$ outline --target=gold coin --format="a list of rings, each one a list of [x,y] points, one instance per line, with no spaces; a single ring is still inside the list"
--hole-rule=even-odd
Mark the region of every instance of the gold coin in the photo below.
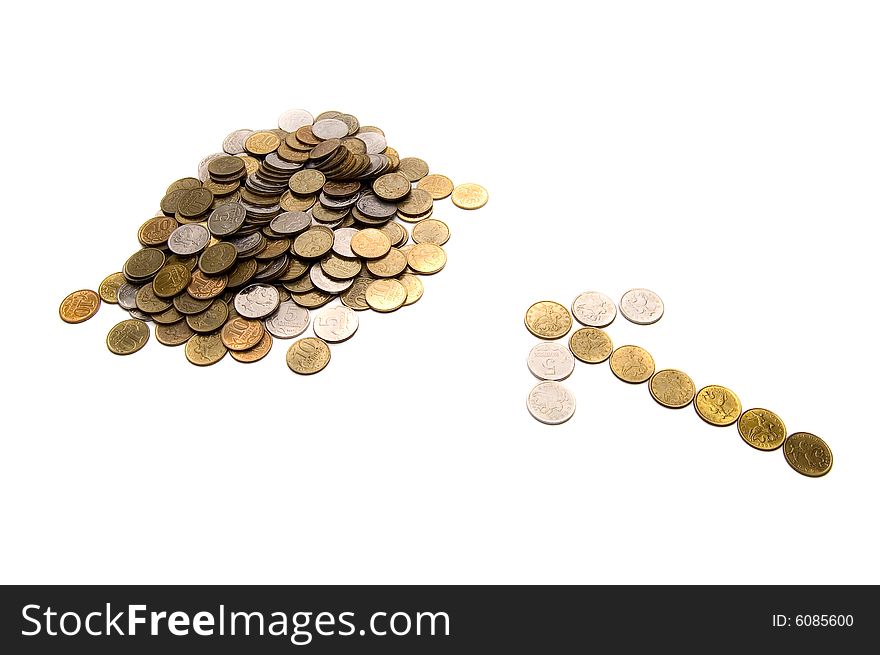
[[[199,366],[207,366],[212,365],[220,361],[227,354],[227,349],[217,331],[209,334],[196,334],[186,342],[185,351],[185,355],[188,361],[193,364]]]
[[[59,308],[59,314],[61,319],[66,323],[75,324],[83,322],[95,315],[100,307],[101,299],[95,291],[85,289],[73,292],[64,298]]]
[[[436,174],[429,174],[418,181],[417,188],[427,191],[431,196],[434,201],[448,197],[453,192],[454,186],[450,178],[444,175]]]
[[[471,183],[465,183],[456,187],[452,193],[452,202],[460,208],[470,210],[481,208],[488,202],[488,194],[485,188],[479,185]]]
[[[242,317],[236,317],[227,321],[223,326],[220,333],[224,345],[231,351],[243,351],[256,347],[262,338],[265,331],[261,320],[246,319]]]
[[[163,312],[169,308],[172,304],[170,299],[160,298],[155,294],[152,284],[145,284],[138,289],[135,297],[136,305],[140,311],[151,314]]]
[[[703,420],[712,425],[719,426],[728,426],[738,421],[742,409],[740,401],[735,393],[725,387],[718,385],[708,385],[697,392],[694,404],[697,413]]]
[[[185,190],[197,188],[201,187],[201,182],[199,179],[192,177],[186,177],[177,180],[170,185],[166,190],[166,194],[170,194],[174,191],[181,190]]]
[[[412,238],[415,243],[431,243],[440,246],[444,245],[450,238],[450,231],[448,226],[442,221],[435,219],[424,219],[414,225],[412,231]]]
[[[625,382],[634,384],[643,383],[652,377],[655,367],[653,357],[641,347],[632,345],[625,345],[614,350],[610,358],[610,367],[615,376]]]
[[[423,295],[424,291],[424,287],[422,282],[417,275],[405,273],[398,278],[405,288],[407,293],[404,305],[406,306],[416,303]]]
[[[369,285],[374,281],[373,278],[361,277],[357,277],[349,288],[340,295],[340,299],[343,304],[352,309],[359,311],[369,309],[369,305],[366,300],[366,291]]]
[[[613,350],[612,340],[604,330],[591,327],[584,327],[573,332],[569,340],[569,347],[574,356],[584,362],[592,364],[603,362],[608,359]]]
[[[354,278],[362,271],[362,265],[360,260],[356,258],[343,257],[332,252],[321,259],[320,264],[322,271],[327,275],[338,280],[346,280]]]
[[[379,279],[371,282],[367,288],[365,297],[368,305],[376,311],[385,313],[393,311],[403,306],[407,298],[407,290],[401,282],[395,279],[389,279]]]
[[[265,155],[276,150],[281,143],[281,139],[274,133],[267,131],[256,132],[249,136],[244,145],[247,152],[252,155]]]
[[[206,276],[201,270],[195,270],[192,274],[190,283],[187,288],[187,291],[192,298],[199,300],[213,299],[221,294],[226,288],[228,281],[228,277],[224,275],[218,276]]]
[[[379,229],[389,237],[392,247],[398,247],[407,241],[409,235],[408,234],[405,227],[399,223],[393,221],[389,221]]]
[[[186,321],[190,328],[198,333],[210,333],[220,329],[228,319],[229,312],[227,303],[218,298],[214,300],[208,308],[200,313],[186,316]]]
[[[179,312],[173,305],[163,312],[152,314],[151,317],[154,322],[158,324],[172,324],[184,319],[184,315]]]
[[[424,274],[433,274],[438,272],[443,269],[446,264],[447,260],[446,254],[442,247],[431,243],[418,243],[409,250],[406,256],[407,262],[410,268],[417,273]]]
[[[393,202],[400,200],[410,193],[411,189],[410,181],[401,173],[395,172],[382,175],[373,182],[372,188],[376,196],[386,201]]]
[[[118,355],[127,355],[139,351],[147,342],[150,335],[150,331],[146,322],[135,319],[127,319],[115,325],[109,332],[106,338],[106,345],[111,352]]]
[[[263,337],[253,348],[243,351],[230,351],[230,355],[236,360],[243,363],[250,363],[258,361],[265,357],[271,349],[273,344],[273,338],[268,332],[264,331]]]
[[[392,247],[384,257],[369,260],[365,263],[368,271],[377,277],[382,278],[396,277],[402,273],[406,268],[407,264],[407,257],[400,250]]]
[[[650,379],[649,390],[654,400],[665,407],[677,409],[682,408],[691,403],[694,398],[696,389],[692,380],[687,374],[675,369],[663,369],[655,373]]]
[[[314,288],[313,290],[302,293],[291,293],[291,299],[298,305],[310,309],[314,309],[322,306],[328,303],[336,296]]]
[[[316,169],[302,169],[293,174],[290,178],[288,184],[290,190],[294,193],[300,195],[307,195],[316,193],[321,190],[326,181],[325,175],[320,171]]]
[[[555,339],[565,336],[572,326],[572,318],[565,306],[553,301],[539,301],[530,306],[525,316],[525,324],[530,333],[541,339]]]
[[[412,190],[405,199],[398,203],[398,212],[408,217],[420,216],[433,209],[433,199],[429,193],[423,189],[417,189]]]
[[[389,238],[386,234],[375,228],[364,228],[353,235],[350,244],[351,250],[357,255],[366,259],[374,259],[382,257],[388,253],[391,247],[391,243]]]
[[[260,166],[260,160],[246,154],[239,154],[238,157],[243,160],[245,165],[246,175],[250,176],[258,171]]]
[[[156,296],[160,298],[171,298],[182,292],[189,284],[191,280],[191,272],[184,264],[171,264],[163,267],[156,275],[152,282],[153,290]]]
[[[234,246],[230,243],[221,241],[207,247],[198,259],[198,266],[201,271],[207,275],[220,275],[225,273],[233,267],[237,259],[237,252]]]
[[[154,246],[162,247],[166,243],[171,234],[179,225],[177,221],[173,218],[162,215],[147,220],[139,229],[138,234],[138,239],[142,245],[147,247]]]
[[[99,287],[98,292],[101,298],[105,302],[115,304],[117,303],[117,297],[119,288],[126,282],[124,275],[120,272],[116,272],[109,275],[102,281]]]
[[[398,167],[398,171],[410,182],[416,182],[422,179],[428,174],[429,168],[427,163],[421,159],[416,157],[401,158]]]
[[[183,344],[191,338],[195,333],[188,325],[185,320],[181,320],[170,324],[157,324],[155,328],[155,335],[158,342],[167,346],[175,346]]]
[[[322,257],[328,253],[332,247],[334,240],[334,231],[324,226],[313,225],[295,238],[292,248],[295,255],[304,259],[317,259]]]
[[[317,373],[326,367],[330,360],[330,349],[326,342],[316,337],[305,337],[294,342],[287,351],[286,360],[290,369],[296,373],[306,375]]]
[[[289,191],[285,191],[282,195],[279,202],[282,210],[287,211],[306,211],[314,206],[317,200],[317,196],[313,194],[310,195],[298,196]]]
[[[815,435],[805,432],[796,432],[788,436],[784,443],[783,451],[786,460],[795,471],[809,477],[820,477],[828,473],[832,469],[833,458],[830,448],[822,439]]]
[[[154,275],[165,264],[165,255],[161,250],[154,248],[144,248],[130,256],[123,266],[123,272],[126,278],[133,280],[144,280]]]
[[[235,267],[228,275],[227,287],[234,288],[242,286],[252,279],[257,272],[258,265],[255,259],[250,258],[243,261],[238,261]]]
[[[742,413],[737,422],[738,431],[742,439],[749,445],[759,450],[770,451],[777,449],[783,445],[787,433],[785,425],[781,418],[772,411],[761,408],[753,408]]]

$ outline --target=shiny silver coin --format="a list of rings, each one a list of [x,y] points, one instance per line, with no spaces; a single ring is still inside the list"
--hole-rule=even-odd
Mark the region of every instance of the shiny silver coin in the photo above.
[[[292,338],[296,337],[303,333],[307,328],[309,324],[309,314],[308,310],[298,305],[292,301],[288,300],[280,303],[277,312],[264,320],[264,327],[272,336],[283,339]]]
[[[353,258],[356,257],[350,246],[352,237],[360,230],[354,228],[339,228],[334,231],[334,241],[332,247],[332,251],[336,254],[345,257]]]
[[[223,141],[222,147],[225,153],[232,155],[244,154],[246,152],[244,146],[245,141],[255,132],[249,129],[240,129],[234,131],[227,136]]]
[[[237,202],[229,202],[221,205],[210,214],[207,223],[207,227],[212,236],[221,237],[227,236],[237,231],[243,224],[246,218],[246,211],[243,205]]]
[[[183,256],[195,254],[205,249],[210,240],[210,234],[207,228],[200,224],[184,224],[175,229],[168,238],[168,246],[172,253]]]
[[[326,293],[337,294],[344,292],[353,284],[353,279],[343,280],[336,280],[326,275],[320,265],[320,263],[316,263],[311,266],[309,273],[310,279],[316,288]]]
[[[241,317],[255,319],[266,317],[276,310],[280,303],[279,291],[273,286],[268,284],[253,284],[246,287],[237,293],[234,300],[234,307]]]
[[[313,324],[313,330],[318,337],[329,343],[338,343],[349,339],[358,329],[359,321],[355,311],[345,305],[336,305],[323,308],[317,312]]]
[[[117,292],[117,302],[119,306],[126,310],[132,310],[137,308],[136,299],[136,295],[139,287],[125,281],[119,288]]]
[[[287,132],[294,132],[301,127],[314,124],[314,117],[308,111],[301,109],[291,109],[279,115],[278,124],[279,128]]]
[[[385,151],[387,147],[387,143],[384,135],[374,132],[366,132],[360,131],[355,136],[366,144],[366,154],[379,154]]]
[[[576,406],[575,398],[567,388],[558,382],[546,381],[540,383],[533,388],[527,397],[527,407],[529,412],[536,420],[549,425],[557,425],[565,422],[573,416]]]
[[[575,359],[570,350],[564,345],[553,342],[537,343],[529,353],[527,359],[527,364],[531,373],[540,380],[559,381],[569,377],[574,370]]]
[[[320,139],[326,140],[334,138],[341,138],[347,136],[349,129],[347,124],[339,119],[331,118],[319,120],[312,125],[312,133]]]
[[[591,327],[602,328],[611,324],[615,319],[617,312],[615,304],[611,298],[601,292],[591,291],[579,294],[575,299],[571,308],[573,317],[583,325]]]
[[[662,317],[664,310],[663,302],[657,294],[647,289],[641,288],[628,290],[620,299],[620,311],[627,320],[639,325],[647,325],[655,323]]]
[[[289,211],[280,214],[272,219],[269,226],[275,233],[286,235],[295,235],[306,230],[312,223],[312,217],[305,212],[299,211]]]

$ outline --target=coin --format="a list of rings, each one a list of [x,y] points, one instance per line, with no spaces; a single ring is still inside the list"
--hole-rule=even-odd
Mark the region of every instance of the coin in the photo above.
[[[292,248],[293,254],[306,259],[317,259],[327,254],[333,246],[334,240],[334,234],[332,230],[324,226],[313,226],[308,229],[297,236],[294,241]]]
[[[198,263],[199,269],[207,275],[221,275],[231,269],[235,264],[237,257],[237,252],[235,247],[231,243],[222,241],[206,248],[199,258]]]
[[[454,186],[451,180],[446,175],[430,174],[422,178],[418,181],[417,188],[427,191],[431,196],[434,201],[448,197],[453,192]]]
[[[206,213],[210,208],[214,199],[213,193],[206,188],[198,188],[184,191],[178,202],[176,216],[180,216],[188,219],[199,217]],[[223,158],[232,159],[238,158],[226,157],[224,154]]]
[[[244,144],[245,150],[252,155],[264,155],[276,150],[281,143],[281,139],[273,133],[268,131],[261,131],[254,133],[247,138]]]
[[[343,304],[357,311],[361,311],[371,308],[366,300],[366,291],[370,284],[374,281],[373,278],[362,277],[355,278],[351,287],[340,295],[340,299]],[[401,278],[401,282],[406,286],[406,284]],[[407,286],[407,293],[409,292]]]
[[[126,310],[131,310],[136,308],[136,295],[139,287],[126,282],[120,286],[117,293],[117,301],[120,307]]]
[[[326,293],[333,294],[338,294],[343,292],[349,288],[353,283],[353,279],[341,280],[336,280],[328,276],[321,267],[320,263],[314,263],[310,269],[309,274],[311,281],[316,288]]]
[[[326,304],[335,297],[335,294],[325,292],[318,289],[313,289],[303,293],[291,293],[291,299],[300,306],[309,309],[315,309]]]
[[[718,385],[708,385],[698,391],[695,398],[694,405],[697,413],[703,420],[712,425],[719,426],[728,426],[738,421],[742,409],[739,399],[735,393],[725,387]]]
[[[422,282],[418,276],[407,273],[400,276],[399,280],[405,288],[407,293],[406,299],[404,303],[405,306],[410,305],[418,301],[423,295],[424,291],[424,287]]]
[[[165,261],[165,255],[161,250],[154,248],[144,248],[130,256],[123,266],[123,272],[126,278],[132,281],[143,281],[153,276],[163,265]]]
[[[388,173],[379,177],[373,182],[372,189],[377,196],[382,199],[391,202],[395,202],[405,197],[411,190],[411,186],[410,182],[405,176],[397,172],[392,173]]]
[[[650,290],[638,288],[627,291],[621,298],[620,307],[621,312],[626,319],[638,325],[647,325],[655,323],[661,319],[664,309],[663,303],[659,296]]]
[[[86,289],[73,292],[64,298],[59,308],[59,313],[60,317],[64,322],[74,324],[84,322],[96,314],[100,306],[101,299],[95,291]]]
[[[653,357],[641,347],[632,345],[625,345],[614,350],[610,357],[610,367],[615,376],[625,382],[634,384],[643,383],[651,378],[655,369]]]
[[[560,344],[544,342],[535,345],[531,350],[527,358],[527,364],[530,371],[534,376],[541,380],[560,381],[570,376],[574,369],[575,359],[569,350]]]
[[[423,214],[430,211],[433,206],[433,200],[431,196],[427,191],[418,188],[413,190],[401,201],[397,205],[398,211],[398,215],[402,218],[409,220],[419,220],[415,217],[424,217]]]
[[[276,337],[284,339],[297,337],[305,331],[309,324],[309,314],[308,310],[289,300],[280,303],[277,311],[269,317],[264,320],[264,325],[266,330]]]
[[[210,333],[219,330],[226,322],[229,316],[229,309],[227,303],[218,298],[214,300],[210,306],[205,310],[197,314],[187,315],[185,319],[190,328],[198,333]]]
[[[441,246],[449,240],[450,236],[450,231],[448,226],[442,221],[435,219],[424,219],[415,224],[412,229],[412,238],[415,243],[429,243]]]
[[[362,270],[361,260],[355,258],[343,257],[331,252],[320,260],[320,267],[326,275],[338,280],[348,280],[353,278],[360,274]],[[381,259],[373,261],[383,261]]]
[[[317,337],[329,343],[337,343],[347,340],[357,331],[359,322],[355,311],[345,305],[338,305],[323,308],[317,312],[313,324],[313,329]]]
[[[172,264],[165,266],[159,270],[153,280],[152,285],[155,295],[160,298],[171,298],[182,292],[189,284],[191,280],[191,272],[184,264]]]
[[[805,432],[796,432],[788,436],[784,443],[783,452],[786,460],[795,471],[809,477],[820,477],[828,473],[832,469],[833,458],[830,448],[822,439],[815,435]]]
[[[145,284],[138,289],[136,296],[136,307],[141,311],[149,314],[163,312],[171,306],[171,300],[158,297],[155,293],[152,284]]]
[[[231,356],[237,361],[244,363],[252,363],[263,359],[271,349],[273,342],[273,338],[268,332],[264,332],[263,336],[258,344],[252,348],[244,351],[229,351]]]
[[[291,109],[286,111],[279,116],[278,123],[279,128],[287,132],[296,132],[296,130],[304,126],[311,125],[315,122],[311,113],[302,109]]]
[[[386,255],[377,259],[371,259],[366,262],[366,267],[370,273],[377,277],[395,277],[399,275],[406,269],[408,262],[407,256],[402,253],[398,248],[391,248]]]
[[[772,411],[761,408],[753,408],[742,413],[737,422],[738,431],[743,440],[757,450],[768,451],[774,450],[782,446],[787,434],[786,428],[781,418]]]
[[[599,292],[592,291],[579,294],[575,299],[572,305],[572,316],[583,325],[598,328],[602,328],[611,324],[615,318],[617,312],[614,302],[606,295]]]
[[[273,286],[265,284],[253,284],[242,289],[235,297],[234,305],[237,312],[245,318],[262,318],[269,315],[277,309],[280,303],[278,291]]]
[[[127,355],[139,351],[147,342],[150,335],[149,327],[144,321],[135,319],[128,319],[116,324],[109,332],[106,338],[106,345],[111,352],[118,355]]]
[[[584,362],[592,364],[601,363],[609,358],[613,350],[612,340],[602,329],[590,327],[584,327],[573,332],[569,340],[569,347],[574,356]]]
[[[288,211],[280,214],[273,218],[269,225],[274,232],[285,235],[296,235],[308,229],[311,224],[311,217],[306,213],[302,211]]]
[[[446,254],[442,247],[431,243],[418,243],[411,248],[406,255],[406,259],[410,268],[417,273],[426,275],[437,273],[445,267],[447,261]]]
[[[226,289],[228,282],[228,278],[226,275],[214,276],[207,276],[200,270],[195,270],[192,274],[190,283],[187,288],[187,292],[194,300],[205,300],[212,299],[218,296]]]
[[[452,193],[452,202],[460,208],[470,210],[481,208],[488,202],[488,193],[482,186],[471,183],[466,183],[455,187]]]
[[[408,157],[400,159],[398,170],[409,182],[416,182],[427,176],[429,169],[428,164],[423,160],[416,157]]]
[[[219,332],[213,332],[209,334],[197,334],[192,337],[186,342],[185,351],[185,355],[188,361],[193,364],[199,366],[210,366],[220,361],[227,354],[228,350],[222,341]]]
[[[365,294],[365,298],[368,305],[377,312],[388,312],[393,311],[401,307],[407,299],[407,290],[401,282],[395,279],[378,279],[370,283],[367,288]]]
[[[357,256],[351,249],[351,240],[358,231],[356,228],[339,228],[334,231],[334,239],[332,247],[333,252],[343,257],[353,258]]]
[[[286,360],[289,368],[296,373],[306,375],[317,373],[326,367],[330,360],[331,353],[327,344],[319,338],[311,337],[305,337],[293,343],[287,351]]]
[[[208,230],[205,226],[198,224],[184,224],[175,229],[168,239],[168,246],[171,251],[178,255],[191,255],[201,252],[208,244],[211,236]]]
[[[550,425],[556,425],[566,422],[573,416],[576,406],[575,398],[565,386],[556,381],[546,381],[538,384],[532,389],[527,398],[527,407],[530,414],[540,422]]]
[[[227,154],[234,155],[244,154],[245,152],[244,144],[247,138],[253,134],[253,130],[245,129],[241,129],[231,132],[223,141],[222,148]]]
[[[649,390],[655,401],[666,407],[676,409],[686,407],[694,398],[696,389],[692,380],[687,374],[675,369],[663,369],[655,373],[650,379]]]
[[[525,324],[530,333],[541,339],[555,339],[565,336],[572,326],[572,319],[567,309],[560,304],[553,301],[539,301],[530,306],[525,315]]]
[[[207,222],[207,228],[212,235],[216,237],[222,237],[230,235],[234,233],[240,229],[244,223],[247,216],[246,210],[242,204],[238,202],[229,202],[219,206],[211,212]]]
[[[172,233],[178,226],[177,221],[173,218],[162,215],[147,220],[138,230],[138,239],[143,246],[150,247],[155,246],[160,247],[164,246]]]
[[[243,351],[255,347],[263,337],[264,331],[263,325],[260,320],[246,319],[239,316],[230,319],[225,323],[220,331],[221,340],[226,348],[231,351]]]
[[[375,228],[364,228],[353,235],[350,242],[350,247],[354,254],[367,259],[374,259],[382,257],[389,252],[391,245],[390,240],[387,235]]]
[[[294,193],[302,195],[313,194],[321,190],[326,180],[325,175],[318,170],[314,169],[303,169],[295,173],[290,177],[288,185],[290,190]]]
[[[243,160],[234,156],[223,156],[215,159],[210,162],[208,166],[208,173],[212,179],[227,181],[231,178],[238,178],[245,172],[245,164]]]
[[[122,285],[126,283],[124,275],[120,272],[116,272],[109,275],[103,280],[99,286],[98,292],[102,301],[113,304],[117,303],[117,297],[119,289]]]
[[[158,342],[167,346],[175,346],[183,344],[191,338],[195,333],[187,324],[185,320],[180,320],[176,322],[168,324],[156,324],[155,331],[155,335]]]
[[[315,122],[312,126],[312,133],[320,139],[325,140],[344,137],[348,135],[348,126],[343,121],[333,118],[327,118]]]

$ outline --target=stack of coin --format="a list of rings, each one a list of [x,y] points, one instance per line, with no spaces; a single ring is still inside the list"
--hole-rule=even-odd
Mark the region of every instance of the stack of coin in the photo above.
[[[736,424],[742,440],[759,451],[770,451],[782,448],[786,460],[795,471],[810,477],[820,477],[831,469],[833,459],[830,448],[821,438],[806,432],[787,433],[785,425],[778,415],[768,409],[754,408],[743,412],[740,400],[734,392],[724,386],[713,384],[698,389],[688,374],[676,369],[656,369],[655,361],[648,351],[638,345],[625,345],[614,348],[611,338],[603,329],[614,321],[618,310],[609,297],[599,292],[592,291],[579,294],[572,304],[571,315],[562,304],[552,301],[538,301],[526,311],[525,324],[530,333],[545,341],[534,346],[527,357],[528,368],[541,382],[528,394],[527,407],[532,416],[544,423],[557,424],[567,421],[574,414],[575,400],[571,392],[559,383],[573,372],[575,359],[591,364],[609,361],[611,371],[618,379],[631,384],[647,383],[651,397],[659,404],[670,409],[681,409],[693,403],[697,415],[709,425],[723,427]],[[646,326],[659,320],[665,308],[658,295],[646,289],[633,289],[624,294],[620,302],[620,312],[633,323]],[[572,316],[584,326],[571,333],[567,348],[554,340],[566,337],[573,324]]]
[[[198,165],[198,176],[182,178],[170,184],[160,202],[160,211],[137,230],[141,248],[128,258],[120,271],[104,279],[97,293],[87,290],[72,293],[61,303],[60,317],[73,324],[89,319],[99,308],[100,302],[117,303],[133,317],[115,326],[107,336],[108,349],[117,354],[130,354],[142,348],[151,334],[144,321],[154,321],[156,339],[164,345],[184,345],[187,359],[198,366],[216,363],[229,352],[236,361],[253,362],[267,355],[274,339],[298,338],[310,325],[310,310],[317,310],[313,325],[314,337],[302,338],[290,347],[286,361],[292,370],[306,375],[323,369],[331,358],[328,344],[348,340],[358,328],[357,311],[390,312],[421,299],[424,289],[420,276],[438,273],[445,265],[449,227],[433,216],[434,201],[451,196],[455,205],[469,210],[483,206],[489,198],[484,188],[470,183],[455,187],[447,176],[429,173],[428,163],[416,157],[400,158],[378,127],[362,126],[355,116],[333,111],[313,116],[305,110],[293,109],[281,114],[278,129],[236,130],[223,139],[223,151],[205,157]],[[338,298],[342,304],[324,307]],[[412,244],[407,226],[412,223]]]

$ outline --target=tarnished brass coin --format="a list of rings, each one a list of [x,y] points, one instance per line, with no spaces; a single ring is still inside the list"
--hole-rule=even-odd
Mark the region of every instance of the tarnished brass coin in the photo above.
[[[396,248],[392,247],[387,254],[380,258],[367,260],[366,267],[370,273],[380,278],[386,278],[395,277],[399,275],[406,269],[408,261],[406,255]]]
[[[228,319],[229,311],[227,303],[218,298],[214,300],[207,309],[200,313],[186,316],[186,321],[190,328],[198,333],[209,333],[220,329]]]
[[[256,132],[246,139],[244,146],[247,152],[252,155],[265,155],[276,150],[281,143],[281,139],[274,133],[267,131]]]
[[[268,332],[264,331],[262,338],[253,348],[243,351],[230,351],[230,355],[236,360],[243,363],[252,363],[260,360],[266,356],[271,349],[273,344],[273,338]]]
[[[357,277],[350,288],[340,295],[340,299],[343,304],[357,311],[362,311],[370,308],[366,298],[366,292],[368,287],[374,280],[373,278],[361,277]]]
[[[195,333],[188,325],[185,320],[181,320],[174,323],[168,324],[157,324],[155,328],[155,334],[157,341],[166,346],[176,346],[181,345],[190,339]]]
[[[291,247],[291,241],[286,238],[282,238],[278,239],[271,239],[266,241],[266,247],[255,255],[255,259],[264,261],[275,259],[288,252]]]
[[[401,213],[411,217],[421,215],[431,210],[433,206],[433,199],[430,194],[426,190],[415,188],[402,201],[398,203],[398,211]]]
[[[422,159],[415,157],[406,157],[399,160],[398,171],[410,182],[416,182],[427,176],[429,169],[428,164]]]
[[[199,366],[207,366],[212,365],[220,361],[226,355],[227,350],[218,332],[214,332],[209,334],[196,334],[189,339],[186,343],[185,350],[185,355],[188,361],[193,364]]]
[[[175,323],[184,319],[184,315],[178,311],[175,307],[172,306],[162,312],[152,314],[151,319],[157,324],[170,324]]]
[[[346,198],[351,196],[358,192],[361,188],[360,182],[356,181],[330,180],[323,185],[323,190],[326,195],[333,198]]]
[[[387,201],[395,202],[405,197],[411,190],[411,186],[410,182],[405,176],[400,173],[388,173],[377,178],[373,183],[372,188],[375,194],[380,198]]]
[[[66,323],[75,324],[83,322],[95,315],[100,307],[101,299],[95,291],[85,289],[73,292],[64,298],[59,308],[59,314],[61,319]]]
[[[196,267],[198,259],[198,255],[196,254],[185,256],[176,254],[172,254],[166,258],[165,265],[177,264],[181,264],[187,267],[192,272]]]
[[[377,279],[368,285],[365,296],[367,304],[376,311],[385,313],[393,311],[403,306],[407,298],[407,290],[401,282],[395,279]]]
[[[685,407],[691,403],[694,398],[696,389],[692,380],[687,374],[675,369],[663,369],[655,373],[650,379],[649,390],[655,401],[666,407],[676,409]]]
[[[447,260],[446,254],[441,246],[430,243],[418,243],[411,248],[406,255],[407,261],[410,268],[417,273],[427,275],[437,273],[445,267]]]
[[[719,426],[729,426],[736,422],[741,414],[742,408],[740,401],[736,394],[729,389],[719,385],[708,385],[698,391],[695,398],[694,405],[697,413],[703,420],[712,425]]]
[[[228,320],[223,326],[220,333],[224,345],[231,351],[244,351],[255,347],[263,337],[264,333],[264,328],[261,320],[251,319],[247,319],[239,316]]]
[[[192,274],[191,281],[187,288],[187,292],[196,300],[201,300],[212,299],[220,295],[227,288],[228,278],[226,275],[214,276],[207,276],[200,270],[195,270]]]
[[[161,250],[154,248],[145,248],[136,252],[128,258],[123,267],[123,273],[128,280],[136,282],[143,281],[153,276],[165,264],[165,255]]]
[[[605,331],[598,328],[584,327],[573,332],[569,340],[569,347],[574,356],[581,361],[592,364],[601,363],[609,358],[613,350],[613,344],[611,339]]]
[[[249,258],[242,261],[238,261],[234,269],[227,275],[228,279],[227,288],[236,288],[244,285],[252,279],[257,271],[258,265],[255,259]]]
[[[348,280],[354,278],[359,275],[362,269],[362,265],[360,260],[356,258],[343,257],[331,252],[319,261],[321,268],[325,274],[338,280]]]
[[[287,351],[286,360],[290,369],[296,373],[306,375],[317,373],[328,365],[331,355],[329,346],[322,340],[315,337],[305,337],[294,342]]]
[[[182,292],[189,284],[191,280],[191,272],[185,265],[181,264],[164,265],[166,266],[159,270],[153,280],[152,284],[155,295],[160,298],[171,298]]]
[[[109,275],[102,281],[98,289],[98,293],[103,301],[109,303],[113,304],[117,303],[117,296],[119,288],[127,281],[121,272],[117,272]]]
[[[303,169],[294,173],[290,178],[288,184],[291,191],[296,194],[303,195],[314,194],[321,190],[326,181],[326,177],[321,171],[314,169]]]
[[[322,257],[330,251],[333,245],[334,239],[334,234],[332,229],[319,225],[315,225],[300,234],[295,238],[292,248],[293,254],[304,259],[317,259]]]
[[[239,157],[233,156],[223,156],[212,160],[209,162],[207,169],[212,178],[225,181],[232,177],[239,176],[245,171],[245,163]]]
[[[322,306],[328,303],[336,296],[318,289],[313,289],[303,293],[291,293],[291,300],[300,306],[309,309],[314,309]]]
[[[820,477],[826,474],[831,470],[833,463],[833,458],[831,450],[825,442],[817,436],[806,432],[796,432],[788,436],[784,443],[783,452],[786,460],[795,471],[809,477]]]
[[[127,355],[138,351],[149,341],[150,331],[148,325],[143,321],[135,319],[127,319],[115,325],[109,332],[106,338],[106,345],[111,352],[118,355]]]
[[[229,242],[221,241],[208,247],[201,255],[198,262],[199,269],[206,275],[221,275],[227,272],[235,265],[237,258],[237,252],[235,247]]]
[[[655,369],[655,364],[652,356],[641,347],[632,345],[624,345],[613,351],[609,360],[611,369],[615,376],[625,382],[633,384],[643,383],[651,378]]]
[[[485,188],[479,185],[471,183],[466,183],[458,186],[452,191],[452,203],[463,209],[470,210],[481,208],[488,202],[488,194]]]
[[[171,299],[159,298],[155,293],[152,284],[145,284],[138,289],[135,297],[137,309],[143,312],[150,314],[162,312],[172,306]]]
[[[539,301],[530,306],[525,315],[525,324],[530,333],[541,339],[555,339],[565,336],[572,327],[572,319],[570,314],[564,306],[554,301]]]
[[[420,221],[413,226],[412,231],[412,238],[415,243],[430,243],[441,246],[449,240],[450,236],[450,231],[448,226],[442,221],[435,219],[426,219]]]
[[[785,425],[781,418],[772,411],[761,408],[752,408],[742,413],[737,422],[738,431],[742,439],[749,445],[761,451],[772,451],[782,446],[787,434]]]
[[[389,221],[379,229],[389,237],[392,247],[398,247],[406,242],[409,236],[405,227],[399,223],[393,221]]]
[[[387,235],[375,228],[366,228],[359,231],[352,236],[350,246],[352,251],[357,255],[366,259],[374,259],[382,257],[388,253],[391,247],[391,242]]]
[[[175,219],[164,215],[159,215],[148,220],[138,229],[138,239],[143,246],[150,247],[160,247],[166,244],[168,239],[171,234],[179,225]]]
[[[424,177],[418,181],[417,188],[427,191],[431,196],[434,201],[448,197],[453,192],[454,186],[452,181],[447,176],[438,174],[431,174]]]
[[[188,292],[180,294],[173,299],[173,305],[181,314],[185,315],[196,314],[201,312],[208,308],[212,302],[212,298],[202,299],[193,298]]]
[[[204,188],[186,190],[179,200],[176,215],[186,218],[191,219],[202,216],[210,209],[214,199],[213,193],[209,190]]]
[[[405,273],[398,278],[401,283],[405,287],[407,294],[404,304],[406,306],[410,305],[418,301],[423,295],[424,291],[424,287],[422,282],[418,276],[407,273]]]
[[[192,177],[186,177],[177,180],[169,185],[166,191],[166,194],[174,192],[172,191],[193,189],[201,187],[201,182],[198,178]]]

